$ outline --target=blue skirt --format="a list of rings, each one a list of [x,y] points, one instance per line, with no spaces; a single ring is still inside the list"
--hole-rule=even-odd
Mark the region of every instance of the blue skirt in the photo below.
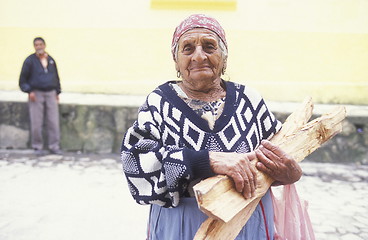
[[[199,210],[195,198],[181,198],[179,206],[175,208],[166,208],[156,205],[151,205],[148,227],[148,240],[192,240],[203,221],[204,221],[208,218],[204,213]],[[236,240],[268,240],[273,239],[274,231],[273,209],[271,197],[269,191],[268,191],[259,204],[247,223],[236,238]]]

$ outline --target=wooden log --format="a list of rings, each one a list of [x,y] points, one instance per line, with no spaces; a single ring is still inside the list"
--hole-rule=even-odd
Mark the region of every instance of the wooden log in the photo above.
[[[261,199],[270,187],[274,180],[266,175],[258,171],[257,176],[258,183],[255,196],[251,199],[247,200],[242,197],[242,195],[235,190],[231,179],[225,176],[210,178],[203,181],[196,185],[194,189],[200,209],[210,216],[201,226],[194,239],[218,239],[231,240],[235,238],[246,223]],[[342,130],[342,121],[346,115],[345,107],[340,107],[332,112],[303,125],[300,123],[304,123],[309,120],[308,114],[302,116],[303,111],[296,111],[288,118],[279,134],[274,136],[271,141],[279,146],[287,153],[299,162],[324,143]],[[303,108],[306,106],[304,102]],[[281,135],[281,137],[276,136]]]
[[[313,102],[311,97],[307,97],[298,108],[293,113],[289,115],[285,121],[282,126],[282,129],[276,134],[272,137],[271,142],[277,145],[283,142],[283,139],[293,134],[298,130],[300,129],[308,122],[312,115],[314,106]]]
[[[224,223],[223,221],[212,218],[208,218],[205,222],[203,222],[201,226],[195,235],[194,240],[231,240],[235,239],[245,224],[244,224],[249,218],[256,208],[259,202],[259,201],[254,200],[247,205],[247,208],[245,208],[241,211],[232,219],[228,223]]]
[[[241,194],[235,190],[233,181],[226,176],[221,175],[201,181],[193,187],[199,207],[207,216],[227,222],[231,220],[234,216],[248,204],[253,201],[255,197],[251,199],[245,200],[242,194]],[[271,140],[274,144],[279,145],[287,137],[293,134],[304,126],[308,121],[312,115],[313,107],[312,99],[308,96],[303,102],[301,106],[288,117],[284,123],[282,128]],[[262,183],[268,176],[257,171],[257,178],[259,183],[256,189],[256,195],[259,195],[268,190],[263,188]],[[256,161],[252,161],[252,164],[256,164]]]

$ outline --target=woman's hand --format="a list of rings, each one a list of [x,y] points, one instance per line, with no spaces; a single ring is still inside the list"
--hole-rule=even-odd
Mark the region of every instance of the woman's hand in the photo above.
[[[256,158],[255,152],[241,154],[232,152],[209,152],[209,156],[211,168],[214,173],[219,174],[226,175],[233,179],[236,188],[238,192],[241,192],[246,199],[253,197],[254,195],[257,184],[257,179],[256,170],[255,166],[249,162]]]
[[[265,173],[271,177],[279,183],[284,185],[293,183],[299,180],[302,175],[302,170],[298,163],[281,149],[277,146],[266,140],[262,140],[260,147],[255,151],[257,157],[259,161],[256,165],[257,169]]]

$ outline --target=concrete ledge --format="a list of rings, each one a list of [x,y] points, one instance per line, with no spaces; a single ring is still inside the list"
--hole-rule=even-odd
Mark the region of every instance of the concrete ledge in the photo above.
[[[76,151],[98,153],[119,153],[121,141],[127,128],[131,126],[137,115],[138,107],[145,101],[145,96],[134,96],[91,94],[63,93],[60,97],[60,112],[62,140],[61,145],[64,151]],[[368,164],[368,106],[346,105],[347,111],[347,118],[344,122],[344,129],[342,133],[336,136],[332,140],[310,155],[310,160],[322,162],[354,162]],[[27,102],[27,95],[18,91],[0,91],[0,149],[26,149],[30,147],[29,140],[29,122]],[[274,102],[267,102],[270,108],[281,121],[285,120],[288,115],[296,109],[300,103]],[[333,109],[337,105],[325,105],[315,104],[314,118]]]
[[[135,95],[97,94],[73,93],[62,93],[60,96],[60,104],[94,105],[106,106],[140,107],[145,100],[146,96]],[[299,105],[299,102],[281,102],[267,101],[269,108],[274,112],[278,112],[288,114],[292,113]],[[0,101],[5,102],[27,102],[27,94],[19,91],[4,91],[0,90]],[[342,104],[347,108],[347,117],[368,117],[368,105],[356,105]],[[316,115],[320,115],[329,111],[337,104],[315,104],[313,113]]]
[[[60,96],[60,104],[66,104],[89,105],[112,106],[139,107],[145,100],[146,96],[123,95],[119,95],[95,94],[73,93],[65,93],[63,92]],[[5,102],[27,102],[28,95],[20,91],[4,91],[0,90],[0,101]]]

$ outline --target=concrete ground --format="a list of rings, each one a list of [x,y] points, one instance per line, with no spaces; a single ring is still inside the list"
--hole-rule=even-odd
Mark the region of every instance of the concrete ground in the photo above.
[[[146,225],[149,207],[136,204],[130,194],[119,161],[119,155],[87,155],[72,153],[67,153],[62,156],[52,155],[37,157],[29,151],[16,151],[0,150],[0,240],[90,240],[99,239],[110,240],[123,239],[136,240],[145,239]],[[309,201],[309,214],[315,231],[316,239],[361,240],[368,239],[368,205],[365,198],[368,194],[368,166],[345,165],[302,162],[304,175],[297,185],[300,196]]]

